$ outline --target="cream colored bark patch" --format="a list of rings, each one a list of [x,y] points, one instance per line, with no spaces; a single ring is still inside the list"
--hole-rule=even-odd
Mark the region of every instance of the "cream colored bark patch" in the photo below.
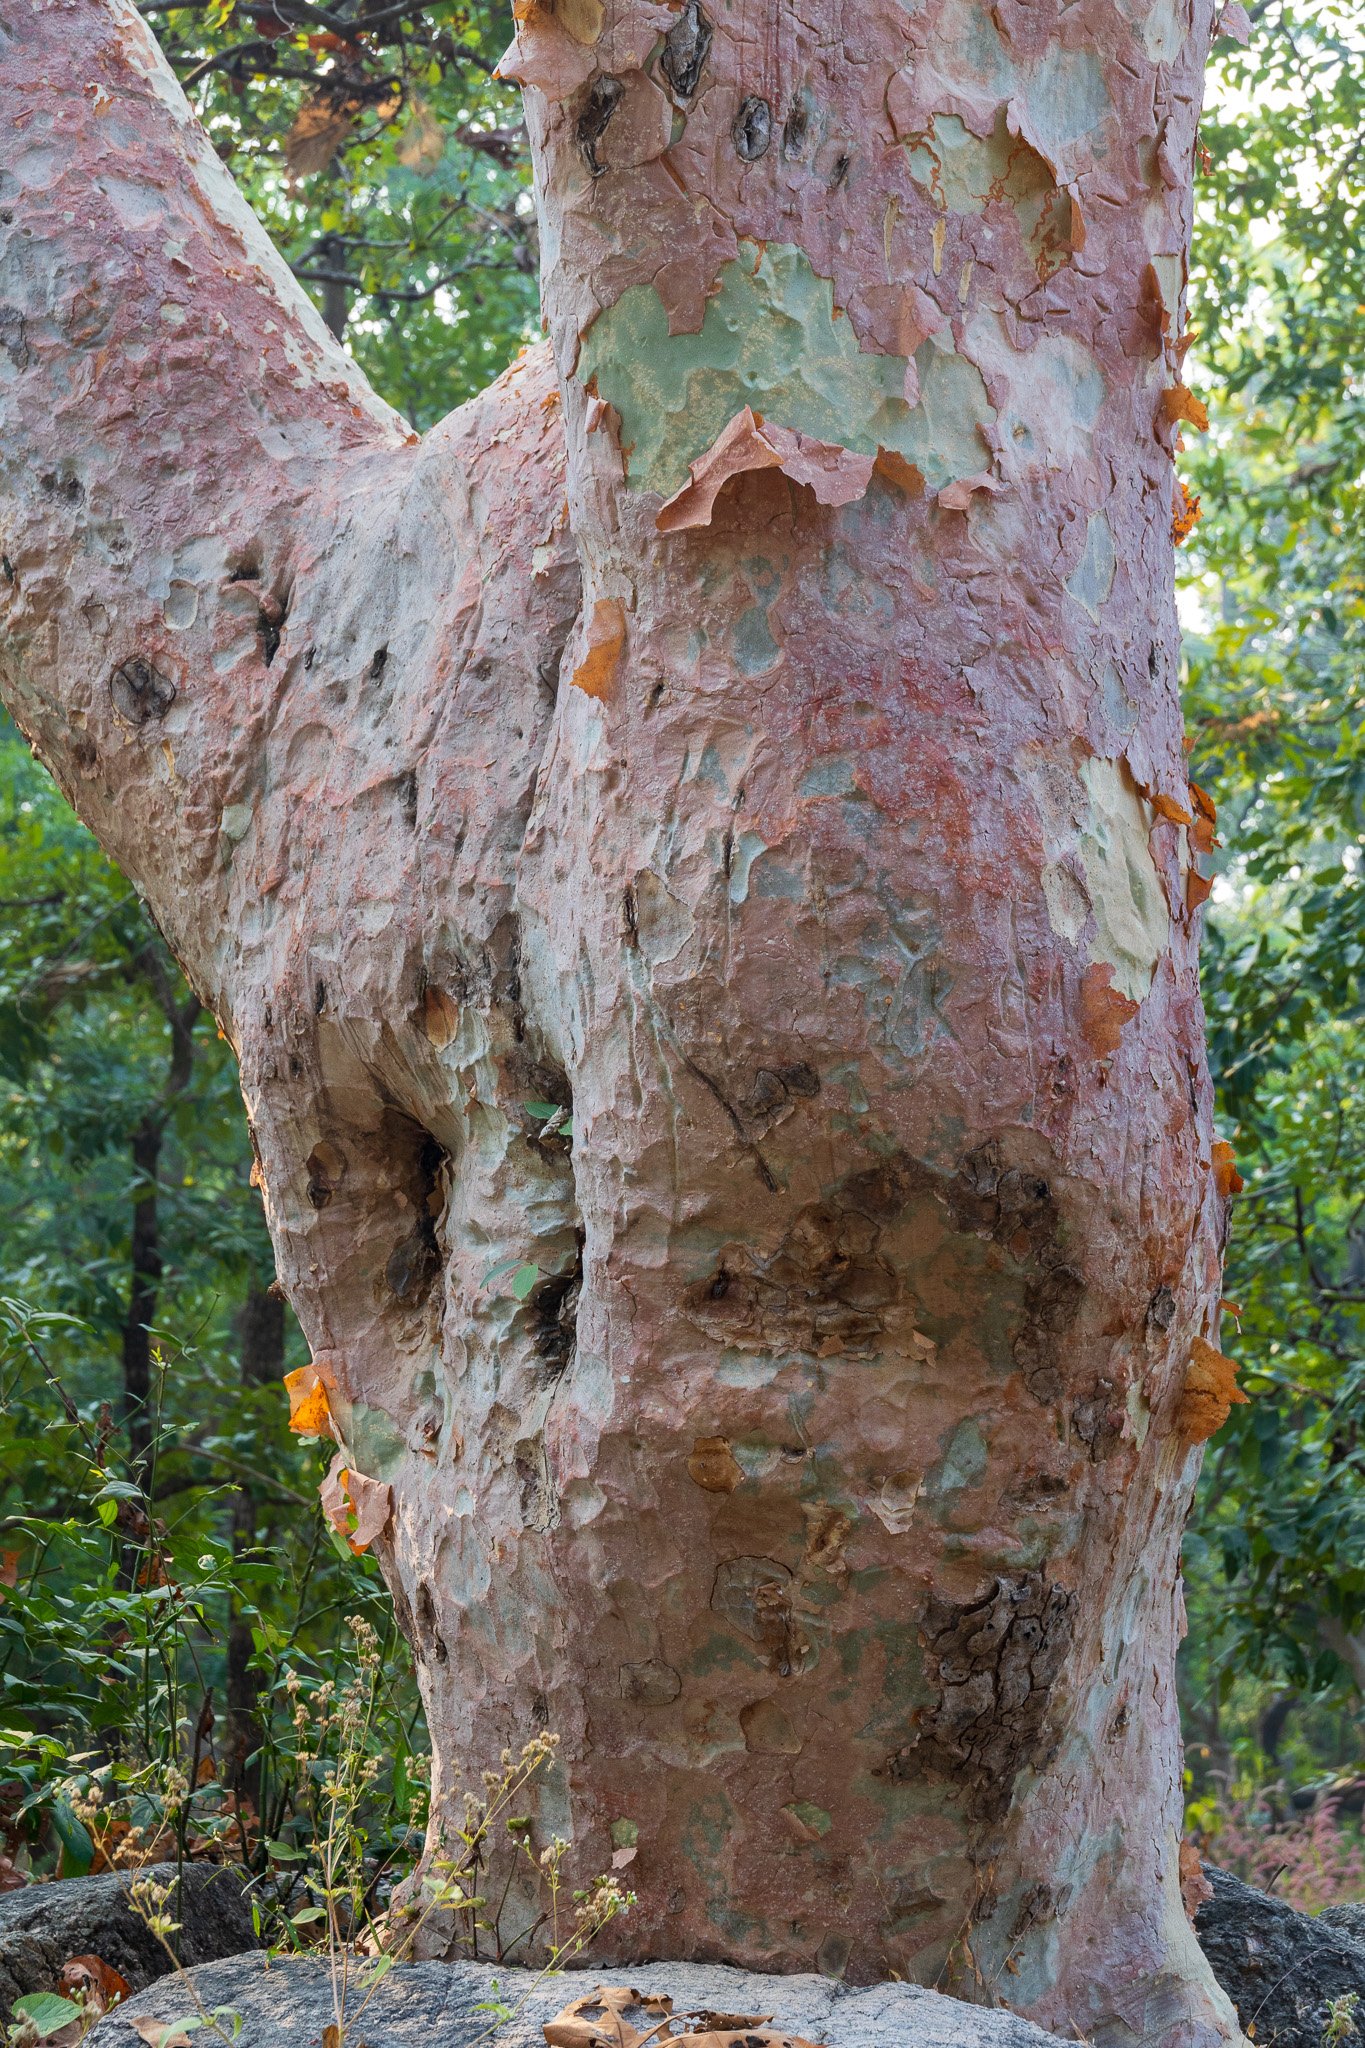
[[[1084,943],[1089,964],[1112,970],[1105,984],[1117,998],[1140,1002],[1149,992],[1157,965],[1168,944],[1170,919],[1166,896],[1148,841],[1156,812],[1140,794],[1125,761],[1087,756],[1077,766],[1069,753],[1059,757],[1028,748],[1019,761],[1033,794],[1043,831],[1045,862],[1039,877],[1052,929],[1069,944]]]
[[[1146,996],[1169,937],[1169,915],[1164,890],[1148,844],[1155,813],[1139,793],[1125,762],[1092,757],[1082,762],[1079,775],[1090,800],[1090,818],[1079,839],[1079,851],[1097,928],[1090,947],[1091,960],[1107,962],[1114,968],[1112,987],[1136,1001]]]

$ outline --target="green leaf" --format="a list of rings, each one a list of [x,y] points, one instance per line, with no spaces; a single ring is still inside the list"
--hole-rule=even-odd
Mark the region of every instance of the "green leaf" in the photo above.
[[[510,1282],[510,1291],[518,1301],[525,1301],[529,1296],[541,1278],[540,1269],[536,1265],[528,1263],[520,1265],[512,1275]]]
[[[22,1997],[14,2002],[13,2011],[16,2018],[27,2020],[41,2038],[46,2038],[81,2017],[81,2007],[70,2000],[50,1992],[39,1992]]]
[[[53,1802],[51,1810],[52,1823],[61,1843],[60,1875],[64,1877],[79,1877],[87,1874],[94,1859],[95,1846],[87,1830],[67,1801],[60,1797]]]

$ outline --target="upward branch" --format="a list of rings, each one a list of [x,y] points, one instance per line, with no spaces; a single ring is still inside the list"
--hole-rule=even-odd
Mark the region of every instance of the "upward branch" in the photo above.
[[[296,513],[356,464],[409,438],[326,330],[226,174],[145,26],[129,5],[77,0],[43,8],[27,0],[0,30],[0,414],[0,685],[18,721],[74,802],[172,927],[184,924],[188,890],[212,890],[221,820],[271,714],[273,656],[288,595]]]

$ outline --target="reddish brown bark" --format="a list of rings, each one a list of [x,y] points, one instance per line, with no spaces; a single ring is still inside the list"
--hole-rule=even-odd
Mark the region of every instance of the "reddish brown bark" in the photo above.
[[[1108,2043],[1236,2038],[1180,1910],[1176,1553],[1197,1466],[1184,1378],[1195,1343],[1216,1344],[1219,1195],[1196,976],[1170,554],[1173,365],[1207,8],[1081,0],[1066,10],[814,0],[795,8],[527,4],[517,52],[537,159],[551,344],[417,445],[369,394],[279,269],[124,6],[10,0],[0,79],[16,118],[3,143],[6,697],[80,810],[134,876],[238,1050],[278,1257],[354,1470],[393,1492],[379,1553],[419,1661],[444,1812],[455,1772],[548,1719],[565,1743],[543,1815],[598,1869],[622,1820],[639,1829],[622,1950],[942,1981]],[[572,1106],[571,1142],[526,1103]]]

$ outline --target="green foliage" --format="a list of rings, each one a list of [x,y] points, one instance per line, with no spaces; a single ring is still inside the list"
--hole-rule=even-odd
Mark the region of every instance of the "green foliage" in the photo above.
[[[513,32],[507,0],[422,0],[422,4],[369,10],[273,0],[271,6],[143,6],[220,154],[286,257],[383,395],[423,430],[496,376],[530,335],[537,320],[538,248],[519,93],[491,75]]]
[[[1260,6],[1248,50],[1219,43],[1202,137],[1209,159],[1199,190],[1191,320],[1198,332],[1192,380],[1208,387],[1213,432],[1181,462],[1202,497],[1204,517],[1186,551],[1187,697],[1197,778],[1216,796],[1226,848],[1208,917],[1203,976],[1222,1128],[1233,1137],[1247,1186],[1236,1206],[1225,1291],[1241,1307],[1240,1336],[1227,1336],[1251,1398],[1212,1443],[1186,1553],[1191,1630],[1185,1673],[1195,1728],[1208,1735],[1251,1687],[1310,1702],[1358,1701],[1365,1669],[1365,1486],[1360,1425],[1365,1388],[1365,1108],[1361,1080],[1365,896],[1365,545],[1359,333],[1365,294],[1365,44],[1358,12],[1326,0]],[[1341,1760],[1339,1725],[1317,1761]]]

